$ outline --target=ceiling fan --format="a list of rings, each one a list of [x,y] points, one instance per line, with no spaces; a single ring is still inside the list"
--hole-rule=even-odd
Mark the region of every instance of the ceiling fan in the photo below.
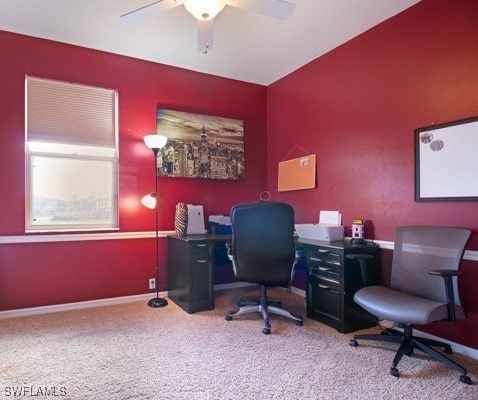
[[[206,54],[209,50],[213,48],[213,20],[217,15],[226,5],[243,9],[274,18],[284,20],[288,18],[294,11],[295,4],[284,0],[160,0],[122,15],[121,19],[127,22],[135,22],[155,14],[181,5],[197,19],[198,31],[198,51]]]

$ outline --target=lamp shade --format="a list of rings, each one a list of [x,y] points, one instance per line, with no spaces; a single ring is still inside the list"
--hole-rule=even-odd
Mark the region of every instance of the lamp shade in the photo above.
[[[147,135],[144,137],[144,141],[147,147],[151,149],[158,149],[162,148],[166,145],[167,141],[167,137],[162,135],[152,134],[151,135]]]
[[[156,194],[154,193],[150,193],[152,194],[145,195],[141,200],[141,204],[146,207],[152,209],[154,209],[156,206]]]
[[[191,13],[197,20],[204,21],[213,19],[225,6],[225,0],[185,0],[184,5],[187,11]]]

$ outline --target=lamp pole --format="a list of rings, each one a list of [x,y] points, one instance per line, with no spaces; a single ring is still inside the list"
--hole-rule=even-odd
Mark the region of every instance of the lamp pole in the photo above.
[[[147,135],[144,139],[147,146],[151,148],[154,154],[155,166],[154,174],[155,184],[155,231],[155,236],[156,244],[155,242],[156,254],[156,297],[148,301],[148,306],[152,308],[158,308],[166,306],[168,304],[167,300],[159,297],[159,226],[158,219],[159,221],[158,202],[158,185],[157,172],[158,168],[157,157],[159,149],[163,147],[166,143],[167,138],[163,136],[159,135]]]

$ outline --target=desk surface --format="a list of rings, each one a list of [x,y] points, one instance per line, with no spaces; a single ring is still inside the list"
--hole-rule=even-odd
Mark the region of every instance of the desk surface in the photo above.
[[[209,234],[205,233],[207,234],[190,234],[183,236],[172,235],[168,235],[168,237],[189,242],[202,241],[214,242],[221,241],[226,241],[231,240],[232,236],[231,234]]]
[[[371,241],[365,241],[365,243],[353,243],[350,239],[346,239],[337,241],[323,241],[311,239],[296,238],[296,244],[307,244],[311,245],[333,247],[331,248],[342,249],[376,247],[379,245]],[[204,241],[211,242],[230,241],[232,238],[232,234],[210,234],[207,233],[203,234],[189,234],[184,236],[170,235],[167,236],[175,239],[189,242]]]
[[[324,246],[332,248],[344,250],[351,249],[360,249],[372,247],[378,247],[378,244],[370,241],[365,241],[365,243],[352,243],[351,239],[347,239],[336,241],[324,241],[309,239],[298,238],[296,243],[315,246]]]

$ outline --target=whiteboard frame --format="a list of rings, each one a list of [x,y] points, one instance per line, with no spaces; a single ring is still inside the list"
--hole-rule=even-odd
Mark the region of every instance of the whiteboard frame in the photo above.
[[[478,174],[477,170],[478,146],[478,116],[426,127],[415,129],[415,201],[478,201]]]

